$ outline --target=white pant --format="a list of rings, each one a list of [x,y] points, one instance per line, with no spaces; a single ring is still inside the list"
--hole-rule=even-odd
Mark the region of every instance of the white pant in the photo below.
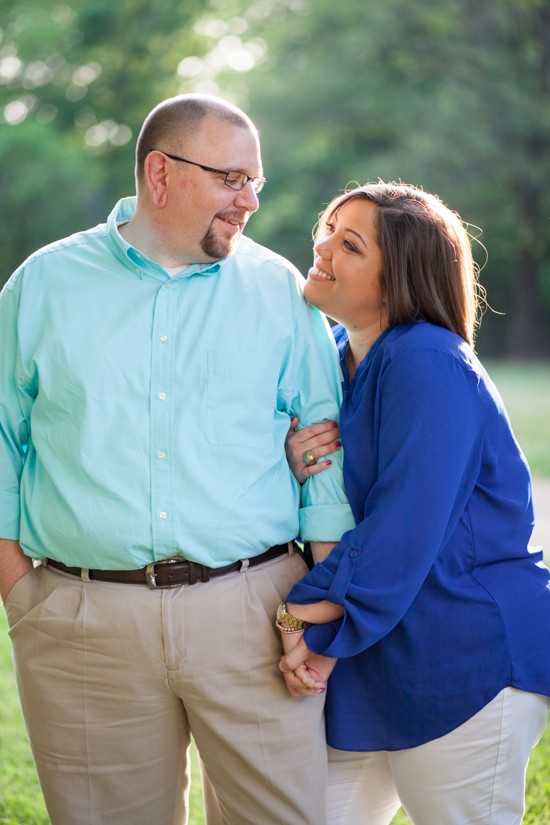
[[[402,803],[414,825],[520,825],[524,809],[525,774],[530,752],[544,732],[548,717],[548,697],[506,688],[478,713],[449,734],[417,747],[399,751],[349,752],[329,748],[328,811],[329,825],[388,825]]]

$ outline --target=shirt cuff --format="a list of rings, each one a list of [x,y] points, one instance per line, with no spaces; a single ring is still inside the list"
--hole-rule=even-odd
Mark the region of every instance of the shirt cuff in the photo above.
[[[304,632],[304,639],[309,649],[320,655],[331,655],[330,651],[331,645],[337,638],[342,622],[342,618],[329,623],[312,625]],[[338,658],[338,654],[334,655]]]
[[[339,542],[345,532],[355,527],[355,521],[350,506],[346,504],[339,504],[335,505],[314,505],[303,508],[299,510],[300,536],[304,541]]]

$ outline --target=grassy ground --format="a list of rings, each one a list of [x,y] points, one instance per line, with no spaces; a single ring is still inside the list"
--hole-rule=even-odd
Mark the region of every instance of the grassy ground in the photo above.
[[[0,825],[48,825],[49,821],[43,804],[16,694],[4,611],[0,608]],[[534,475],[550,478],[550,440],[548,423],[550,419],[550,365],[534,364],[501,365],[495,362],[486,365],[493,379],[499,388],[509,412],[516,435],[529,461]],[[544,737],[532,755],[527,776],[527,803],[524,825],[550,825],[550,723]],[[200,791],[197,779],[196,755],[194,752],[194,787],[192,791],[190,825],[203,825]],[[407,825],[409,819],[401,811],[394,819],[392,825]]]
[[[500,391],[507,409],[517,438],[528,460],[534,476],[550,478],[550,363],[509,363],[487,362],[485,366]]]

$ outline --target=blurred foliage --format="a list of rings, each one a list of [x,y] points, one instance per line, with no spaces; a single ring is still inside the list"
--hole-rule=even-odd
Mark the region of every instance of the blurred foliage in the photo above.
[[[255,218],[253,230],[261,241],[273,242],[275,230],[281,234],[280,249],[303,268],[309,265],[308,232],[321,205],[352,180],[400,179],[436,192],[469,223],[483,228],[482,240],[489,253],[482,279],[489,289],[490,304],[510,316],[486,315],[478,343],[497,355],[507,353],[522,357],[549,352],[550,288],[550,195],[546,184],[550,170],[550,155],[546,149],[550,122],[550,3],[546,0],[506,0],[481,5],[473,0],[418,0],[414,3],[398,0],[334,3],[330,0],[283,0],[271,3],[271,14],[255,23],[250,3],[224,0],[216,4],[219,17],[235,13],[237,6],[250,20],[255,35],[263,36],[270,46],[270,57],[248,77],[248,105],[261,129],[269,185],[264,196],[265,209]],[[477,258],[484,265],[486,252],[478,246]]]
[[[67,3],[44,0],[40,2],[0,0],[0,106],[4,117],[0,122],[0,183],[3,205],[3,219],[0,223],[0,244],[3,281],[34,248],[105,219],[115,199],[133,191],[134,142],[145,114],[160,100],[180,91],[176,71],[179,60],[192,49],[196,39],[192,24],[203,5],[199,0],[154,4],[141,0],[71,0]]]
[[[0,46],[0,93],[8,104],[27,99],[29,114],[16,125],[0,124],[0,178],[6,212],[0,231],[4,276],[35,246],[105,218],[114,199],[131,191],[134,140],[143,117],[158,100],[181,91],[199,90],[221,94],[247,109],[260,128],[268,185],[262,194],[263,207],[250,224],[250,233],[306,270],[311,260],[311,230],[324,203],[352,181],[400,179],[436,192],[467,221],[488,250],[474,243],[491,305],[505,315],[486,313],[477,348],[494,356],[539,357],[550,354],[550,195],[548,187],[550,156],[546,148],[550,123],[550,0],[506,0],[482,5],[474,0],[385,0],[345,0],[215,0],[180,3],[170,0],[154,8],[143,0],[69,0],[63,5],[46,0],[41,4],[1,0],[3,31]],[[22,65],[7,81],[2,60],[15,56]]]

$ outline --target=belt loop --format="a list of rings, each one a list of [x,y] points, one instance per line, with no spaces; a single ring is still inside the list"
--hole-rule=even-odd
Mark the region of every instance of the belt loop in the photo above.
[[[288,552],[289,556],[293,554],[295,551],[295,545],[294,541],[289,541],[288,544]]]
[[[189,560],[188,562],[188,581],[189,585],[194,585],[197,581],[197,567],[202,567],[201,565],[197,565]],[[201,573],[202,574],[202,570]]]
[[[248,559],[244,559],[242,560],[241,561],[241,566],[239,572],[243,573],[247,571],[250,565],[250,560]]]
[[[80,577],[83,582],[90,582],[89,569],[83,568],[81,568],[81,572]]]

